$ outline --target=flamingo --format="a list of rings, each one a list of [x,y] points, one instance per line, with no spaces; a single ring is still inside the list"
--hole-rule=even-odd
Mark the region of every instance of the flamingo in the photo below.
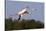
[[[23,9],[19,12],[18,12],[17,16],[18,14],[19,16],[18,20],[20,20],[21,17],[27,14],[29,14],[29,12],[27,10],[28,7],[27,7]]]

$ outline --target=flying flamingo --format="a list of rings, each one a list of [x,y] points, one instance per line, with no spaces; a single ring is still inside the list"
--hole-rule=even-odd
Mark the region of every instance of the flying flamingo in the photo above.
[[[18,14],[19,16],[18,20],[20,20],[21,17],[27,14],[29,14],[29,11],[28,13],[27,8],[30,8],[28,7],[25,8],[21,10],[23,11],[18,12],[17,16]]]

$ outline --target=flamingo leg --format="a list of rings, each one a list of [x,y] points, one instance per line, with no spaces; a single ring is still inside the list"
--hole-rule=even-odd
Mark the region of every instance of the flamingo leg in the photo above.
[[[18,20],[20,20],[21,16],[20,14]]]

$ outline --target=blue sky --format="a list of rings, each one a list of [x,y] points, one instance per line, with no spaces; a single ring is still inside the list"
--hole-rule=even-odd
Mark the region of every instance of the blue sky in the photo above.
[[[6,13],[6,17],[9,17],[10,16],[17,19],[18,17],[19,16],[15,14],[18,13],[20,10],[21,12],[21,9],[27,6],[30,8],[28,11],[31,15],[24,16],[21,18],[26,19],[32,19],[39,20],[43,22],[44,20],[44,3],[34,2],[26,2],[14,1],[7,1],[6,6],[6,10],[7,8]],[[34,10],[31,9],[38,9],[33,11]]]

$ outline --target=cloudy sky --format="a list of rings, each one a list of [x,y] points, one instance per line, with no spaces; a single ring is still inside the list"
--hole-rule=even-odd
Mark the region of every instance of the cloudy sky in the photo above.
[[[18,19],[18,15],[15,14],[18,13],[20,11],[22,11],[20,10],[27,6],[30,8],[28,11],[31,15],[28,14],[28,15],[21,17],[24,19],[32,19],[39,20],[43,22],[44,20],[44,3],[34,2],[29,2],[17,1],[7,1],[6,4],[6,17],[9,17],[10,16],[14,18]]]

